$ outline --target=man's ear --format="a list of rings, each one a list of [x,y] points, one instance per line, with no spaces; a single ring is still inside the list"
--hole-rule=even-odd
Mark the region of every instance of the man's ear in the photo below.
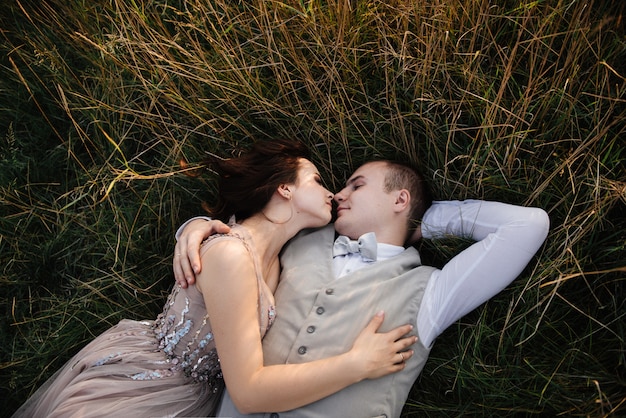
[[[397,191],[396,192],[396,196],[395,207],[398,212],[401,212],[410,207],[410,203],[411,197],[409,192],[405,189],[401,189]]]

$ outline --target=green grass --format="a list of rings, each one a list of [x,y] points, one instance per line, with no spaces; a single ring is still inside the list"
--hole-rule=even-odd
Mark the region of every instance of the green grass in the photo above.
[[[337,190],[355,167],[372,158],[407,158],[424,168],[437,199],[483,198],[542,207],[550,213],[552,227],[546,243],[518,280],[493,299],[458,322],[441,336],[406,405],[403,416],[618,416],[626,414],[626,215],[626,3],[617,1],[341,1],[197,1],[47,0],[39,2],[7,0],[0,7],[0,299],[5,320],[0,324],[0,386],[7,416],[79,348],[121,318],[153,318],[172,283],[171,262],[174,230],[185,218],[202,212],[201,204],[214,198],[215,179],[187,177],[183,159],[193,168],[206,152],[230,156],[254,138],[297,137],[309,144],[328,187]],[[454,241],[419,245],[428,264],[439,265],[467,243]]]

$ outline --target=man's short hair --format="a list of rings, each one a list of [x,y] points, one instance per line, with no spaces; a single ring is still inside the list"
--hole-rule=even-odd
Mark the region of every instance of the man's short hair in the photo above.
[[[394,161],[385,160],[388,169],[385,178],[384,187],[386,192],[404,189],[408,190],[411,197],[411,204],[409,220],[409,229],[412,231],[418,225],[427,209],[432,203],[432,198],[424,177],[418,169],[405,163]]]

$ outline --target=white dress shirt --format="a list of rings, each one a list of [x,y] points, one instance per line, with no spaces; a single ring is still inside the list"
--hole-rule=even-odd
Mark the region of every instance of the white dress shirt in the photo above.
[[[417,333],[422,343],[427,347],[450,325],[501,291],[520,274],[545,239],[550,224],[545,212],[540,209],[516,206],[495,202],[467,200],[463,201],[437,201],[427,210],[422,223],[422,234],[424,239],[434,239],[452,236],[465,237],[478,241],[454,257],[440,270],[434,271],[425,291],[417,320]],[[373,263],[364,261],[358,253],[333,257],[333,267],[336,279]],[[378,243],[378,262],[402,253],[404,247]]]

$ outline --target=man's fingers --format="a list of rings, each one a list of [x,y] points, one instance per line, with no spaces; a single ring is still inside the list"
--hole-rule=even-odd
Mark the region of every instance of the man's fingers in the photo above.
[[[189,262],[185,263],[186,259],[182,254],[184,246],[181,242],[178,242],[175,247],[173,259],[173,267],[175,279],[176,281],[181,287],[186,288],[188,285],[188,278],[190,270],[188,263]]]
[[[180,256],[184,255],[185,261],[188,267],[188,271],[185,273],[194,276],[201,272],[200,249],[202,242],[208,237],[201,231],[195,231],[189,235],[187,243],[185,247],[184,254]]]
[[[192,231],[188,235],[184,249],[181,253],[181,257],[185,258],[186,263],[182,264],[185,269],[185,274],[188,279],[195,280],[195,274],[200,274],[202,267],[200,256],[200,248],[203,241],[211,235],[218,233],[226,233],[230,232],[230,227],[222,222],[216,221],[201,221],[201,227]],[[185,268],[188,264],[189,268]]]
[[[176,282],[184,288],[195,282],[195,275],[189,260],[187,251],[188,249],[188,245],[184,239],[176,243],[173,261],[173,265]]]
[[[194,270],[191,265],[189,259],[186,254],[182,254],[178,257],[179,259],[179,264],[183,272],[185,280],[187,285],[192,285],[195,281],[195,275]]]
[[[219,222],[215,228],[215,232],[218,233],[222,233],[224,234],[230,232],[230,227],[226,224]]]
[[[410,236],[408,240],[408,244],[412,245],[422,239],[422,236],[421,225],[418,225],[411,236]]]
[[[176,256],[175,255],[172,262],[173,266],[174,276],[177,284],[183,287],[184,289],[186,286],[186,280]]]
[[[181,234],[175,246],[175,250],[173,260],[173,267],[175,280],[181,287],[185,288],[195,283],[196,274],[200,274],[202,267],[200,252],[200,248],[203,241],[211,235],[217,233],[226,233],[230,232],[230,227],[219,221],[207,221],[203,219],[196,219],[187,224]]]

